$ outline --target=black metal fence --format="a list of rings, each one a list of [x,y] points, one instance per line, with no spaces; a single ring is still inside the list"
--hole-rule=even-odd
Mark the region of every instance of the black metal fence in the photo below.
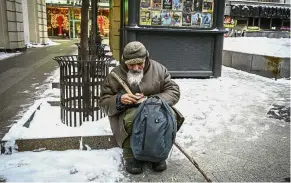
[[[81,126],[84,121],[92,121],[100,119],[106,116],[99,107],[99,99],[101,86],[105,78],[109,72],[109,65],[110,57],[101,57],[93,61],[92,60],[86,61],[82,61],[80,56],[76,55],[68,55],[66,56],[58,56],[54,58],[58,63],[60,67],[60,95],[61,115],[61,119],[63,123],[67,125],[72,127],[76,127]]]

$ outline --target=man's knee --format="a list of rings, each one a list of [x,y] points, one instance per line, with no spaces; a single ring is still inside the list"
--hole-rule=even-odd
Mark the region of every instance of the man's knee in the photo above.
[[[130,108],[126,110],[125,115],[123,119],[124,125],[126,132],[130,135],[132,130],[133,122],[133,120],[135,116],[136,108]]]

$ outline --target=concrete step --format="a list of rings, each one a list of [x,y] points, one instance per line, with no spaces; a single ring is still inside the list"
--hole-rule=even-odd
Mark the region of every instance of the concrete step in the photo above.
[[[15,144],[9,140],[11,138],[3,138],[0,142],[0,154],[10,154],[14,148],[20,152],[25,151],[38,151],[47,150],[62,151],[72,149],[90,150],[93,149],[107,149],[115,147],[119,147],[118,146],[115,139],[111,133],[100,134],[98,133],[87,135],[83,133],[81,137],[77,132],[76,136],[72,135],[68,136],[55,136],[55,133],[52,131],[49,136],[32,138],[30,137],[15,137]],[[49,103],[51,107],[56,107],[60,106],[60,102],[58,100],[52,101],[48,101],[44,100],[44,101],[37,103],[28,110],[24,115],[24,117],[16,124],[28,129],[30,128],[30,123],[34,120],[35,114],[41,110],[46,110],[46,108],[42,109],[42,105],[45,102]],[[72,128],[71,126],[67,128]]]
[[[16,140],[16,143],[18,147],[18,151],[20,152],[25,151],[32,151],[47,150],[62,151],[72,149],[80,149],[84,150],[97,149],[107,149],[111,148],[116,147],[118,146],[113,136],[86,136],[84,137],[78,136],[74,137],[66,137],[54,138],[32,139],[20,139]]]

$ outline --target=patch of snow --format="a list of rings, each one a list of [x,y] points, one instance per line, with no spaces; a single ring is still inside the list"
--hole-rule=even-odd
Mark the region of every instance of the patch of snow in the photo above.
[[[29,48],[35,48],[49,46],[53,46],[60,45],[60,43],[54,42],[52,40],[48,39],[47,43],[43,44],[44,43],[30,43],[26,44],[26,47]]]
[[[93,136],[112,135],[112,134],[109,122],[108,117],[103,118],[97,121],[83,122],[80,127],[69,127],[61,122],[60,113],[60,107],[51,107],[46,101],[42,101],[42,103],[39,110],[35,110],[38,104],[33,105],[29,110],[29,111],[25,113],[21,121],[14,125],[12,127],[8,133],[4,136],[2,140],[7,141],[17,139],[30,139],[45,138],[60,137],[83,136]],[[36,111],[33,119],[30,123],[29,129],[22,125],[27,121],[34,111]]]
[[[51,46],[58,45],[60,45],[60,43],[54,42],[52,40],[48,39],[47,44]]]
[[[96,150],[88,151],[72,150],[56,152],[52,151],[14,153],[8,156],[1,156],[0,161],[0,177],[5,178],[7,182],[83,182],[93,181],[102,182],[118,182],[125,178],[120,169],[122,151],[119,147],[106,150]]]
[[[224,38],[224,41],[223,50],[226,50],[253,54],[271,56],[279,57],[284,58],[290,58],[290,39],[288,38],[276,38],[256,37],[226,37],[228,38]]]
[[[0,52],[0,60],[2,60],[13,57],[17,56],[21,54],[22,54],[22,52],[10,53]]]

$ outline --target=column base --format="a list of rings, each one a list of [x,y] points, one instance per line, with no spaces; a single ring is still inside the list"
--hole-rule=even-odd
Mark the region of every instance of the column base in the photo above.
[[[8,48],[10,49],[0,48],[0,52],[14,53],[19,51],[20,52],[26,51],[27,49],[27,47],[22,47],[24,48],[14,48],[12,49]]]

